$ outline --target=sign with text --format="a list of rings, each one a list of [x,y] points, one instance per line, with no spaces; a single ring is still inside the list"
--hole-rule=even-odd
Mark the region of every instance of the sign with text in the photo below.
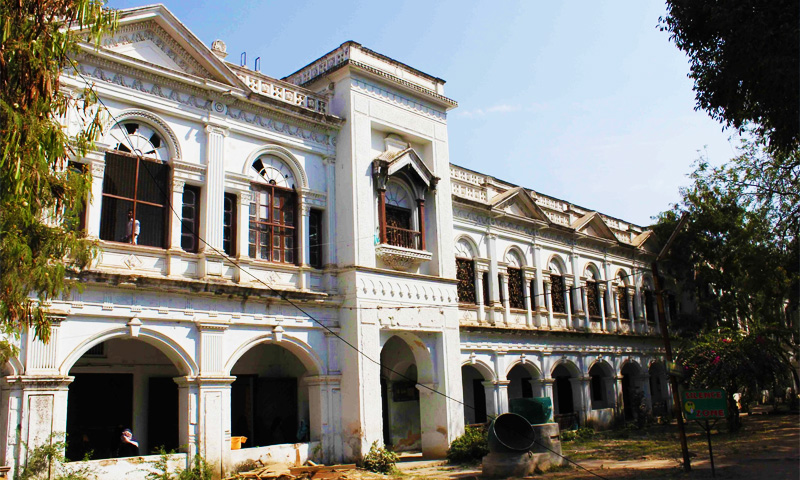
[[[681,396],[683,407],[683,412],[687,420],[699,420],[720,419],[725,418],[727,411],[727,400],[725,391],[721,389],[713,389],[709,390],[688,390],[683,392]]]

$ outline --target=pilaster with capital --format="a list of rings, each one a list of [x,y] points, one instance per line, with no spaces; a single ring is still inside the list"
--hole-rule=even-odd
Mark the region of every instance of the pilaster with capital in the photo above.
[[[547,325],[548,329],[553,329],[553,313],[552,290],[552,284],[549,275],[544,281],[545,295],[547,306]]]
[[[581,286],[579,265],[580,255],[573,252],[570,254],[572,266],[573,280],[576,290],[576,294],[572,295],[575,315],[578,317],[582,316],[584,308],[584,304],[582,296],[577,291]]]
[[[533,284],[536,274],[536,269],[529,267],[523,267],[523,293],[526,311],[526,327],[531,328],[534,326],[533,313],[535,294]]]
[[[601,317],[601,329],[603,332],[607,331],[606,317],[605,304],[605,296],[606,288],[605,284],[598,282],[598,293],[599,309]]]
[[[508,277],[507,264],[503,263],[503,264],[498,263],[498,277],[499,287],[501,294],[503,313],[503,320],[506,325],[508,325],[510,321],[510,302],[508,284]]]
[[[488,305],[489,319],[491,323],[496,323],[495,312],[495,307],[499,302],[500,287],[498,284],[498,262],[496,246],[497,240],[497,235],[488,231],[486,238],[489,261],[489,275],[488,280],[490,305]]]
[[[486,315],[484,301],[484,287],[483,276],[488,274],[489,268],[489,261],[481,259],[475,259],[475,282],[477,311],[478,321],[481,322],[485,321]]]
[[[169,241],[170,242],[169,247],[170,250],[181,250],[181,234],[182,230],[181,219],[174,214],[169,215],[170,234]],[[170,196],[172,204],[177,212],[182,211],[177,206],[183,206],[183,195],[186,182],[173,176],[171,183]]]
[[[584,310],[584,327],[587,332],[591,330],[590,316],[589,312],[588,303],[588,293],[587,291],[588,287],[586,283],[583,283],[580,290],[582,294],[582,299],[583,303],[586,307]]]
[[[225,190],[225,144],[229,129],[214,125],[206,125],[205,130],[207,139],[206,158],[206,184],[201,195],[203,201],[205,217],[201,216],[200,231],[207,245],[200,244],[201,251],[207,248],[222,252],[223,235],[222,231],[224,210],[223,202]]]
[[[577,295],[569,295],[573,288],[572,278],[565,275],[564,277],[564,299],[567,318],[566,324],[569,329],[574,328],[572,315],[571,297]]]

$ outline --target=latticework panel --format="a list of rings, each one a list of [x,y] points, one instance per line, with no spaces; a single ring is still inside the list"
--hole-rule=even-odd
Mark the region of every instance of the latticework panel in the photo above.
[[[588,305],[587,306],[589,315],[595,317],[599,317],[600,315],[599,294],[597,282],[593,281],[587,281],[586,283],[587,301]]]
[[[524,298],[525,294],[523,286],[523,274],[521,269],[515,268],[507,268],[508,278],[509,303],[511,308],[520,309],[524,309],[525,305]]]
[[[457,287],[458,299],[460,303],[476,303],[475,284],[475,274],[474,261],[472,260],[456,258],[457,270],[457,277],[458,283]]]
[[[564,298],[565,288],[563,278],[559,275],[554,275],[550,274],[551,282],[551,296],[553,305],[552,308],[553,312],[558,313],[566,313],[565,296]]]
[[[630,319],[630,312],[628,306],[628,297],[627,288],[623,287],[617,287],[617,294],[619,306],[619,314],[621,319]]]

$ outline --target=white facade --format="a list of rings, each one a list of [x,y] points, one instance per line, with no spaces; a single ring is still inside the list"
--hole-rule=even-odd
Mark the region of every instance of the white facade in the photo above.
[[[87,157],[75,160],[92,173],[92,194],[84,222],[88,237],[98,241],[98,257],[80,279],[85,289],[52,303],[53,333],[48,345],[23,334],[20,355],[4,367],[0,460],[15,467],[26,460],[24,445],[38,445],[56,432],[68,432],[71,459],[93,449],[96,458],[114,458],[118,430],[131,427],[145,456],[161,445],[179,450],[173,461],[181,464],[198,451],[215,464],[219,476],[247,459],[344,461],[358,458],[376,441],[439,458],[467,424],[509,409],[509,397],[552,396],[559,418],[605,425],[621,414],[623,398],[638,386],[645,402],[666,401],[666,385],[650,300],[648,233],[641,228],[450,164],[446,115],[457,104],[443,95],[444,82],[350,41],[281,81],[224,61],[224,44],[206,47],[162,5],[122,11],[119,30],[102,41],[100,50],[85,46],[62,80],[65,91],[80,91],[90,81],[111,114],[105,136]],[[142,478],[146,459],[105,461],[101,469],[108,478]],[[230,450],[231,437],[248,436],[242,450]],[[457,288],[467,264],[474,278]],[[66,121],[75,129],[77,112]],[[597,285],[599,301],[588,292]]]

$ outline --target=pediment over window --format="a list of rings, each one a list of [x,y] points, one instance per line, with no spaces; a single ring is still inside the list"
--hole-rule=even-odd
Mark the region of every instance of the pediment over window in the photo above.
[[[404,174],[408,179],[417,185],[423,186],[427,189],[435,189],[439,179],[433,173],[422,160],[413,148],[409,147],[402,150],[388,150],[384,152],[375,159],[373,163],[373,173],[378,179],[380,187],[386,185],[381,185],[380,182],[385,182],[388,177]]]
[[[233,86],[244,87],[243,83],[225,64],[223,60],[216,55],[163,5],[155,5],[147,7],[120,10],[117,30],[105,36],[101,41],[101,47],[108,51],[169,70],[214,80]]]
[[[576,220],[571,226],[579,233],[582,233],[586,235],[610,241],[617,242],[618,240],[613,232],[603,220],[599,213],[595,212],[591,212]]]
[[[550,221],[544,212],[533,200],[523,187],[515,187],[492,198],[489,203],[492,211],[498,213],[506,214],[546,223],[550,223]]]
[[[653,253],[658,253],[660,249],[654,232],[651,230],[646,230],[633,238],[632,242],[631,242],[633,246],[646,250]]]

